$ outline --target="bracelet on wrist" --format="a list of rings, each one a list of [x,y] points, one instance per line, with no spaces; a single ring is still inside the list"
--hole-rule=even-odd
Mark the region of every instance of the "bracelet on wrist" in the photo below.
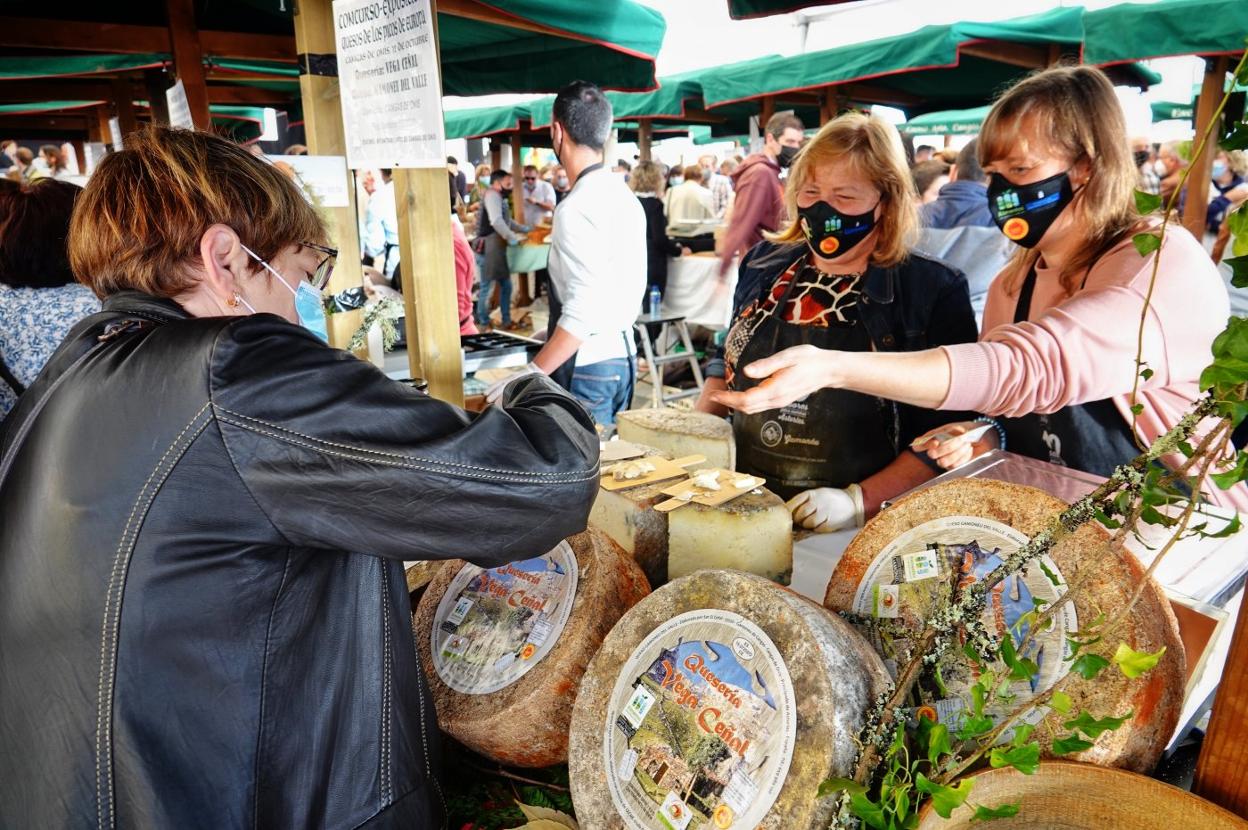
[[[998,435],[999,443],[998,449],[1002,450],[1006,450],[1006,434],[1004,428],[995,419],[984,416],[974,418],[974,422],[979,423],[988,424],[992,426]]]

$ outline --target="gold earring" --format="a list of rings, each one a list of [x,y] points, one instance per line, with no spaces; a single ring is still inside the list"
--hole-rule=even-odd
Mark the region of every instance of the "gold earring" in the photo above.
[[[231,309],[236,308],[240,305],[241,299],[240,295],[238,293],[234,293],[233,296],[227,299],[227,304]]]

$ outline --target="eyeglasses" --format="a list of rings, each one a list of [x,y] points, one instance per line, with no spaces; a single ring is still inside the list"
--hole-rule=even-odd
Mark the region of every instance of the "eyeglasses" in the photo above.
[[[538,180],[536,176],[532,177],[526,176],[524,178],[525,181],[530,183],[534,183]]]
[[[303,241],[302,246],[322,253],[326,256],[318,265],[309,281],[313,287],[319,291],[324,289],[332,275],[338,253],[337,249]]]

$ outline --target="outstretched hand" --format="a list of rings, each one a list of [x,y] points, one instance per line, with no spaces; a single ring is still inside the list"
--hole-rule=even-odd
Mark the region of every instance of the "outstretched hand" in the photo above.
[[[808,344],[786,349],[770,357],[756,361],[744,367],[743,371],[746,376],[755,379],[764,379],[756,386],[743,392],[723,391],[711,392],[711,400],[738,411],[749,414],[782,408],[792,402],[800,400],[830,384],[829,358],[834,352],[824,351]]]

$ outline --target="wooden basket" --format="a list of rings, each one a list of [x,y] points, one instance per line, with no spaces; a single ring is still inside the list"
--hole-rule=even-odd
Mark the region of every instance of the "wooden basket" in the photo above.
[[[972,828],[1044,830],[1180,830],[1186,828],[1205,830],[1241,830],[1248,827],[1248,821],[1188,792],[1150,778],[1121,770],[1063,761],[1045,761],[1034,775],[1026,776],[1010,768],[989,770],[970,776],[975,782],[967,803],[991,807],[1017,802],[1021,809],[1015,817],[984,822],[973,822],[974,809],[964,804],[948,820],[940,818],[928,803],[921,816],[920,830],[959,830]]]

